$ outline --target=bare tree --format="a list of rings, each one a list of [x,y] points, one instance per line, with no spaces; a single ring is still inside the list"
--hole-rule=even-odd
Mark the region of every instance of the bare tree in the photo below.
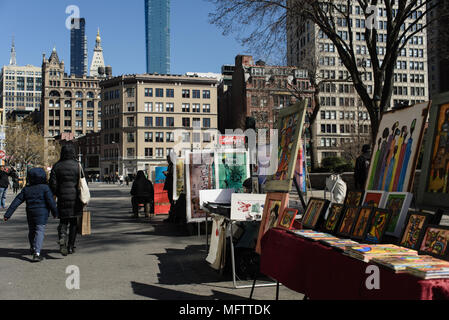
[[[373,142],[377,135],[381,114],[386,111],[390,103],[394,84],[393,77],[398,56],[410,40],[436,19],[441,19],[441,17],[427,18],[429,12],[439,6],[441,1],[421,0],[331,0],[324,1],[312,0],[208,0],[216,5],[216,11],[210,15],[210,21],[222,28],[225,34],[235,32],[243,34],[240,38],[243,44],[255,50],[262,50],[268,54],[282,47],[281,43],[286,43],[286,30],[300,21],[304,22],[311,21],[329,38],[335,47],[343,64],[348,71],[353,85],[369,114],[371,121]],[[360,69],[360,61],[355,49],[353,27],[350,8],[356,3],[364,13],[366,21],[372,21],[377,15],[377,6],[382,4],[386,11],[386,22],[388,38],[382,62],[378,54],[378,39],[377,25],[369,24],[365,30],[365,41],[371,64],[374,86],[371,94],[363,80],[363,73]],[[343,39],[337,31],[346,29],[349,36],[348,40]],[[417,12],[422,13],[415,16]]]

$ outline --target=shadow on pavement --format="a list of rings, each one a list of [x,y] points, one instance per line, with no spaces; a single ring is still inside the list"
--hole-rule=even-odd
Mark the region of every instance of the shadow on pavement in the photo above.
[[[4,248],[0,248],[0,258],[13,258],[24,261],[29,262],[33,262],[31,258],[30,250],[28,249],[18,249]],[[59,251],[49,250],[50,251],[44,250],[42,252],[42,257],[46,260],[59,260],[62,258],[55,258],[49,255],[50,254],[59,254]]]
[[[246,300],[243,297],[214,290],[212,290],[212,295],[207,296],[199,295],[194,294],[155,286],[136,282],[131,282],[131,284],[134,294],[148,298],[158,300]]]

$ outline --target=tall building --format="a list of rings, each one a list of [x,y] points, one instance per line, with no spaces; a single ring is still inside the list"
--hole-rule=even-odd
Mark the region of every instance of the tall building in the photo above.
[[[87,37],[85,31],[85,18],[75,18],[71,20],[72,24],[71,35],[71,66],[70,73],[77,76],[87,76],[88,72],[88,60]]]
[[[90,70],[90,76],[104,77],[106,72],[103,54],[103,50],[101,44],[100,30],[98,29],[96,40],[96,44],[94,50],[91,67]]]
[[[15,46],[14,38],[13,36],[11,49],[10,62],[10,63],[8,64],[13,66],[17,65],[16,57],[16,53]]]
[[[146,53],[147,73],[170,74],[170,0],[145,0],[145,24],[146,46]]]
[[[314,142],[314,166],[319,165],[324,158],[339,156],[353,157],[360,152],[363,144],[371,141],[370,134],[371,128],[368,114],[351,81],[346,81],[349,76],[349,72],[343,64],[334,45],[320,29],[312,21],[304,21],[299,18],[295,20],[289,20],[287,32],[287,59],[288,65],[309,69],[312,62],[318,66],[316,71],[318,79],[327,79],[321,85],[319,95],[321,110],[314,124],[312,138]],[[427,43],[427,32],[425,30],[415,34],[401,51],[394,72],[394,89],[389,108],[399,103],[407,103],[411,105],[428,100]],[[374,82],[370,58],[365,40],[365,15],[361,7],[354,3],[350,9],[346,7],[347,1],[342,1],[341,10],[349,10],[352,27],[355,54],[357,59],[360,63],[363,80],[369,94],[373,95]],[[380,62],[386,53],[387,33],[386,7],[380,3],[378,13],[379,28],[377,42]],[[337,19],[337,31],[342,39],[349,42],[348,28],[346,19]],[[414,12],[406,21],[407,26],[425,11],[425,7]],[[419,23],[425,25],[425,19]],[[397,4],[393,9],[397,10]]]
[[[126,175],[135,173],[140,169],[151,173],[157,166],[167,166],[166,157],[172,151],[176,152],[179,157],[185,150],[199,150],[217,142],[217,80],[213,78],[205,78],[189,76],[163,75],[153,75],[145,74],[115,77],[101,82],[102,101],[101,174],[105,175],[117,173]]]

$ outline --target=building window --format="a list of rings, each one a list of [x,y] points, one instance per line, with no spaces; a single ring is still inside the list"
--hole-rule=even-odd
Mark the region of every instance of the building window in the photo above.
[[[203,128],[210,128],[211,125],[210,118],[203,118]]]
[[[156,135],[155,140],[156,138],[156,142],[163,143],[164,141],[164,133],[162,132],[157,132]]]
[[[156,97],[163,97],[164,95],[164,90],[161,88],[156,88]]]
[[[183,133],[182,134],[182,139],[183,143],[190,143],[190,134],[189,132],[185,132]]]
[[[133,133],[128,133],[127,136],[127,142],[130,143],[134,143],[135,141],[135,134]]]
[[[174,127],[174,118],[172,117],[167,117],[166,120],[166,126],[169,127]]]
[[[162,103],[156,103],[155,106],[155,112],[163,113],[164,111],[164,104]]]
[[[201,128],[201,119],[199,118],[193,118],[193,128]]]
[[[164,157],[164,149],[162,148],[156,148],[156,157],[160,158]]]
[[[166,112],[174,112],[174,104],[172,103],[167,103],[166,106]]]
[[[78,127],[82,127],[83,125],[83,124],[82,120],[76,120],[75,122],[75,126]]]
[[[182,123],[183,127],[190,127],[190,118],[182,118]]]
[[[211,142],[211,134],[207,132],[203,133],[203,142]]]
[[[128,127],[134,127],[134,117],[127,117],[127,121]]]
[[[199,113],[201,112],[200,105],[201,104],[192,104],[192,112]]]
[[[190,90],[186,89],[183,89],[182,92],[182,98],[190,98]]]
[[[210,104],[204,104],[203,107],[203,113],[210,113]]]
[[[200,90],[192,90],[192,98],[196,99],[200,99],[201,97]]]
[[[75,116],[79,118],[82,118],[83,116],[83,111],[81,110],[76,110],[75,112]]]
[[[135,149],[133,148],[127,148],[127,156],[130,157],[134,157],[135,155]]]
[[[145,148],[145,157],[149,158],[152,157],[153,157],[153,148]]]
[[[153,141],[153,133],[151,132],[145,132],[144,137],[145,135],[145,142],[147,142],[152,143]]]
[[[151,102],[147,102],[144,104],[145,112],[153,112],[153,103]]]
[[[151,117],[145,117],[145,127],[153,127],[153,118]]]
[[[128,88],[126,89],[127,97],[130,98],[131,98],[135,96],[134,88]]]
[[[166,135],[166,142],[174,142],[174,133],[172,132],[167,132]]]
[[[166,89],[166,97],[169,98],[174,98],[174,89]]]
[[[203,99],[210,99],[210,90],[203,90]]]
[[[201,141],[201,133],[195,132],[193,134],[193,143],[200,143]]]
[[[94,128],[94,121],[92,120],[87,120],[87,127],[90,128]]]
[[[153,89],[151,88],[145,88],[145,97],[153,97]]]
[[[187,104],[183,103],[182,106],[182,112],[190,112],[190,104]]]
[[[128,102],[127,105],[128,112],[135,112],[135,106],[134,102]]]
[[[162,127],[164,126],[163,117],[156,117],[156,127]]]

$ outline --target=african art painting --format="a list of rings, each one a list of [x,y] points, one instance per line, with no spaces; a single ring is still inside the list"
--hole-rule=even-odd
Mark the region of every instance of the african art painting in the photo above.
[[[380,209],[376,208],[370,220],[371,220],[368,229],[368,231],[364,240],[369,243],[380,244],[381,242],[390,219],[390,214],[388,210]]]
[[[419,252],[422,254],[428,254],[436,257],[448,259],[449,235],[449,227],[445,226],[428,226],[425,232],[424,238],[422,240]]]
[[[406,224],[402,236],[400,240],[399,245],[411,249],[418,250],[419,242],[427,224],[430,218],[431,217],[427,214],[414,212],[410,212],[406,221]]]

